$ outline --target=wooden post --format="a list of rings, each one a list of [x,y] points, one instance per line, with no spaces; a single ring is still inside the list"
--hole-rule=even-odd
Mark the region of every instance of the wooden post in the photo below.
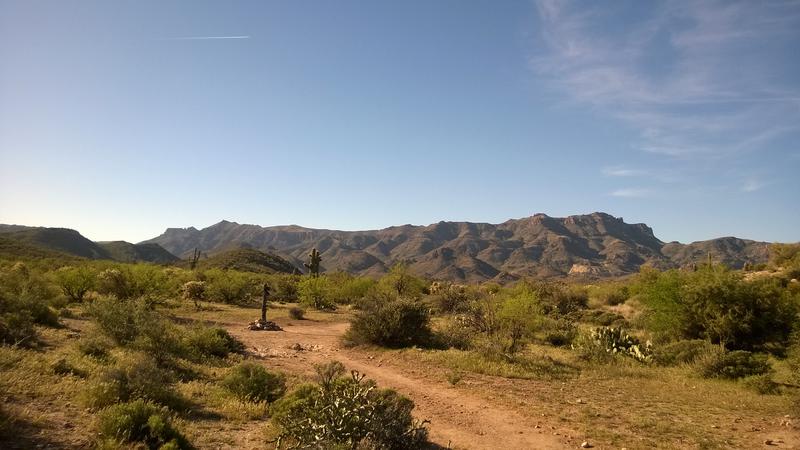
[[[261,313],[261,317],[260,322],[265,323],[267,322],[266,316],[267,308],[267,304],[268,298],[270,293],[268,284],[266,282],[263,287],[263,295]]]

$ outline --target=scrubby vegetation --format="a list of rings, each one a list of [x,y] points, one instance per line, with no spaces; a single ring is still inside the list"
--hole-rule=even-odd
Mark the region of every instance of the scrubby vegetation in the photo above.
[[[799,252],[795,246],[775,246],[771,263],[760,276],[706,263],[694,269],[660,271],[649,267],[625,279],[582,285],[562,281],[520,280],[506,284],[461,285],[419,278],[401,263],[378,280],[336,273],[308,276],[240,271],[233,268],[187,268],[68,259],[0,260],[0,387],[7,390],[10,405],[58,393],[64,397],[47,397],[50,403],[76,405],[78,415],[90,415],[77,427],[99,447],[191,448],[201,420],[257,421],[265,429],[262,444],[270,441],[284,448],[417,448],[427,438],[426,428],[412,414],[413,402],[394,391],[382,390],[359,373],[347,373],[339,363],[318,367],[315,383],[308,383],[306,373],[283,373],[269,365],[271,356],[316,354],[313,346],[270,348],[269,337],[246,347],[239,339],[247,322],[257,319],[264,285],[270,287],[270,318],[293,328],[312,327],[332,321],[350,323],[344,338],[349,350],[431,367],[447,389],[469,389],[475,375],[545,383],[609,382],[624,395],[631,395],[624,383],[666,380],[677,385],[699,385],[777,402],[800,401],[800,286],[792,279]],[[3,406],[0,412],[0,443],[18,438],[6,431],[17,424],[30,431],[26,409]]]
[[[304,384],[274,405],[272,420],[282,429],[277,444],[287,443],[291,448],[345,448],[350,449],[363,448],[408,450],[420,448],[427,438],[427,431],[423,423],[415,421],[411,414],[414,407],[413,402],[389,389],[378,389],[374,383],[355,371],[346,376],[344,366],[338,361],[316,367],[318,379],[316,384]]]

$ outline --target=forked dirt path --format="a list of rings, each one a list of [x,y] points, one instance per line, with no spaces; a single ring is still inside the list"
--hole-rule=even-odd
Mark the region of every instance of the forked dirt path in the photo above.
[[[423,368],[405,367],[389,364],[363,350],[342,348],[339,341],[349,324],[341,322],[317,322],[304,320],[280,323],[285,332],[256,332],[245,330],[240,326],[229,326],[229,331],[246,344],[246,348],[271,368],[298,374],[311,375],[315,364],[335,360],[342,362],[347,369],[359,371],[377,382],[379,386],[392,388],[415,401],[415,417],[429,420],[430,440],[443,448],[464,449],[548,449],[573,448],[554,434],[552,428],[543,426],[511,409],[444,382],[426,377]]]

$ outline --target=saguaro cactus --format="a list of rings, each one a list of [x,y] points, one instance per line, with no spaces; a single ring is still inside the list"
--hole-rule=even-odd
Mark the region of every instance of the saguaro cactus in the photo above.
[[[309,262],[303,264],[308,269],[310,276],[316,277],[319,275],[319,271],[320,263],[322,259],[319,252],[314,247],[309,255]]]
[[[193,270],[195,269],[200,256],[200,251],[196,247],[194,250],[192,259],[190,265],[190,269]]]

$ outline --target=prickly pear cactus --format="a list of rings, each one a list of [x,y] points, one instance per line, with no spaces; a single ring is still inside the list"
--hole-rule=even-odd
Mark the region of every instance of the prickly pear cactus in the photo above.
[[[652,345],[649,340],[642,345],[637,338],[626,333],[621,328],[607,327],[601,327],[592,330],[590,336],[592,341],[598,346],[605,349],[606,352],[613,354],[620,354],[631,357],[641,362],[646,363],[652,361]]]

